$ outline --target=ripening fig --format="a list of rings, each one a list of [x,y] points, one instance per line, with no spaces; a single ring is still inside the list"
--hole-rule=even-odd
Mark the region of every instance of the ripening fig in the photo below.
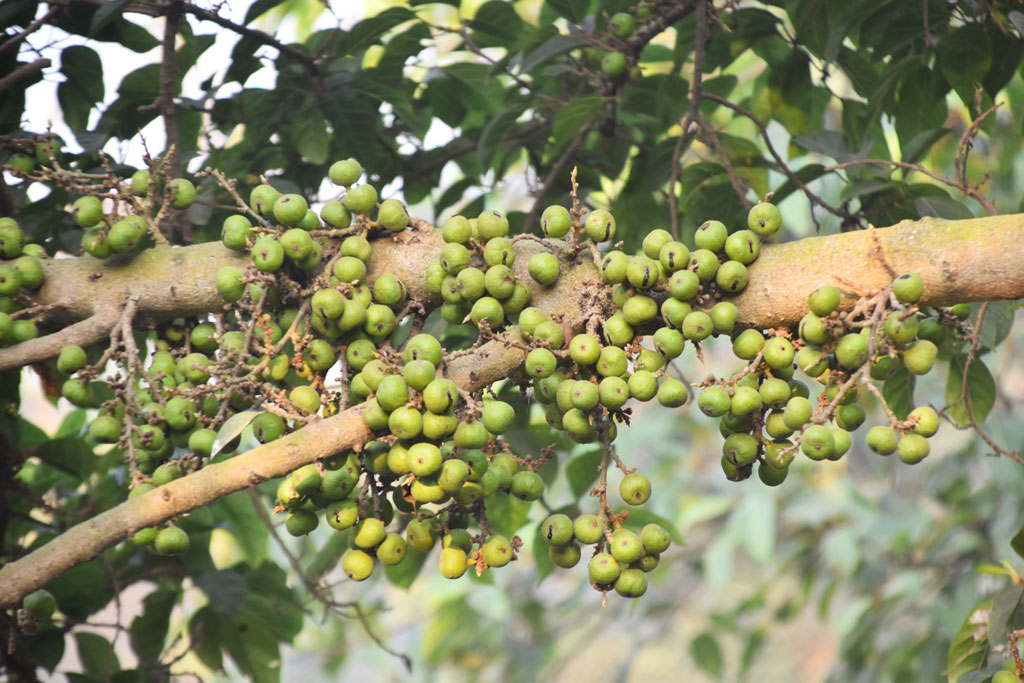
[[[624,502],[630,505],[641,505],[649,500],[652,489],[650,480],[642,474],[634,472],[625,476],[621,481],[619,485],[619,493]]]
[[[368,578],[372,574],[373,568],[373,558],[363,550],[359,549],[349,549],[342,557],[340,563],[343,571],[348,577],[354,581],[362,581]]]
[[[600,209],[590,212],[587,216],[584,223],[584,228],[589,238],[595,242],[604,242],[610,240],[614,237],[616,226],[615,220],[611,213],[605,210]]]
[[[488,566],[495,567],[501,567],[507,565],[513,558],[513,551],[511,543],[504,536],[496,535],[487,539],[480,548],[481,557]]]

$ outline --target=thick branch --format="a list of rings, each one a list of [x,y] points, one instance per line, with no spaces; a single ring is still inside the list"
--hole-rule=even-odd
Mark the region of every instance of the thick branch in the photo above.
[[[807,296],[819,286],[830,282],[853,296],[879,290],[892,280],[885,267],[886,260],[896,273],[919,272],[926,283],[921,304],[940,306],[960,302],[1024,298],[1024,214],[1015,214],[954,221],[932,218],[903,222],[886,229],[853,231],[836,235],[809,238],[776,246],[765,247],[750,271],[750,280],[744,292],[733,300],[740,310],[740,320],[746,324],[764,328],[796,323],[807,311]],[[851,306],[854,298],[847,298],[844,303]]]
[[[956,302],[1024,298],[1024,213],[956,221],[933,218],[904,222],[887,229],[854,232],[765,246],[757,263],[750,269],[750,284],[736,300],[742,324],[764,328],[797,322],[806,312],[806,296],[823,283],[834,283],[845,289],[876,290],[888,283],[888,276],[877,251],[879,245],[896,272],[920,271],[926,282],[924,303],[940,305]],[[215,288],[215,274],[222,265],[248,266],[248,257],[228,250],[216,242],[186,247],[156,247],[132,256],[116,257],[101,261],[88,256],[72,259],[42,261],[47,281],[34,297],[37,304],[57,304],[61,307],[51,314],[62,325],[82,321],[103,309],[119,309],[129,297],[139,297],[138,322],[146,324],[222,310],[224,305]],[[376,241],[370,273],[392,272],[406,284],[411,299],[431,302],[422,277],[429,263],[437,258],[441,245],[440,232],[419,221],[414,229]],[[60,350],[48,336],[0,350],[0,370],[21,366],[25,358],[40,360],[53,356]],[[526,271],[527,258],[518,258],[515,265],[520,282],[533,283]],[[573,282],[576,270],[567,270],[559,282]],[[518,249],[532,249],[530,240],[517,243]],[[603,287],[595,281],[590,291]]]
[[[795,323],[806,313],[806,295],[822,284],[835,283],[845,290],[874,291],[889,283],[885,262],[897,272],[917,271],[926,281],[923,303],[937,305],[969,300],[1024,298],[1024,214],[954,221],[931,219],[904,222],[886,230],[860,231],[764,247],[745,291],[736,299],[742,323],[763,328]],[[75,527],[29,555],[0,569],[0,607],[10,604],[74,566],[88,560],[138,530],[185,513],[235,491],[284,475],[302,465],[327,457],[373,438],[356,407],[309,425],[288,436],[202,470],[126,502]],[[39,294],[40,303],[59,300],[72,303],[64,309],[84,317],[98,310],[113,310],[129,296],[139,296],[139,316],[153,320],[217,310],[222,306],[213,286],[214,273],[223,265],[240,263],[242,257],[214,243],[182,248],[153,248],[122,264],[103,263],[89,257],[46,263],[48,283]],[[563,275],[552,289],[534,289],[534,304],[579,330],[593,313],[608,313],[611,287],[601,284],[592,261],[584,258],[577,264],[563,263]],[[422,275],[441,247],[440,232],[422,222],[413,229],[376,242],[370,273],[395,272],[407,285],[411,297],[427,302]],[[449,363],[445,374],[470,391],[515,373],[524,360],[524,350],[495,340]],[[530,254],[545,247],[532,240],[517,242],[516,274],[522,282],[533,283],[525,271]],[[25,358],[25,344],[0,351],[0,367],[12,367],[14,357]]]

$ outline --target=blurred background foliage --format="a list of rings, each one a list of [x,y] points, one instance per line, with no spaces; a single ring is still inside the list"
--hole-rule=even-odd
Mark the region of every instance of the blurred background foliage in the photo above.
[[[628,250],[651,228],[670,227],[685,239],[707,218],[742,227],[748,205],[773,192],[790,239],[932,216],[954,218],[1021,211],[1024,17],[1018,2],[881,0],[740,2],[569,0],[332,3],[266,0],[226,7],[182,3],[5,0],[0,7],[0,78],[18,74],[0,94],[0,128],[9,164],[41,133],[60,136],[62,164],[98,171],[103,150],[122,174],[173,144],[188,172],[211,166],[254,184],[264,172],[279,189],[326,200],[325,164],[355,156],[384,197],[403,197],[413,214],[435,221],[492,207],[507,211],[514,229],[535,227],[540,208],[569,201],[569,171],[576,166],[585,203],[613,210]],[[276,544],[248,493],[234,494],[182,521],[193,541],[186,557],[168,561],[121,544],[52,583],[64,620],[43,630],[7,663],[64,674],[71,680],[161,680],[170,673],[195,672],[212,680],[410,680],[400,653],[413,662],[411,680],[616,680],[987,681],[1007,657],[1007,631],[1021,626],[1024,469],[949,423],[931,457],[914,469],[870,454],[859,440],[843,462],[801,463],[777,489],[725,480],[719,467],[720,436],[696,411],[639,408],[618,449],[654,481],[655,494],[644,512],[672,527],[683,543],[664,555],[643,600],[602,602],[577,571],[553,570],[545,552],[532,553],[543,509],[506,511],[509,528],[527,543],[513,568],[452,582],[409,562],[357,587],[333,566],[344,539],[329,529]],[[82,436],[89,415],[60,406],[17,415],[19,446],[35,455],[18,474],[22,489],[8,494],[3,552],[37,546],[68,525],[123,500],[125,475],[116,450],[97,458]],[[1011,303],[992,308],[977,386],[992,399],[986,431],[1010,450],[1024,445],[1024,375]],[[65,211],[69,194],[7,174],[0,188],[0,215],[17,214],[28,234],[51,251],[78,253],[80,234]],[[566,441],[546,475],[550,509],[588,509],[595,455]],[[202,185],[179,242],[217,240],[230,205],[214,185]],[[533,452],[556,437],[537,412],[523,412],[510,439]],[[944,378],[928,377],[911,390],[916,404],[944,405],[953,397]],[[703,365],[689,356],[679,366],[692,381],[735,361],[712,344]],[[633,12],[638,32],[621,40],[606,30],[609,16]],[[168,19],[177,15],[172,70],[159,51]],[[301,577],[333,586],[332,617]],[[19,404],[19,378],[9,375],[0,385],[6,405]],[[601,65],[612,51],[626,56],[622,74]],[[161,99],[171,104],[177,132],[168,137]],[[51,63],[33,76],[22,69],[38,58]]]

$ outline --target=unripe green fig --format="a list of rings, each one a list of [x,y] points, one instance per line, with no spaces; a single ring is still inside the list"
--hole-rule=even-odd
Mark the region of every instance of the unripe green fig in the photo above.
[[[22,604],[23,608],[36,619],[40,620],[47,619],[52,615],[56,608],[56,601],[53,595],[45,589],[39,589],[23,597]]]
[[[572,218],[568,211],[565,207],[558,205],[553,205],[546,208],[541,216],[541,227],[542,231],[546,237],[555,238],[560,238],[565,236],[569,231],[572,225]]]
[[[910,465],[918,463],[926,457],[930,451],[930,447],[928,442],[924,436],[916,433],[907,433],[900,437],[897,449],[900,460],[905,463]]]
[[[642,556],[644,549],[641,539],[635,532],[624,528],[620,528],[613,532],[611,541],[609,544],[609,551],[615,560],[628,564],[637,560]]]
[[[937,357],[938,349],[933,342],[922,339],[916,342],[904,351],[903,356],[903,361],[908,371],[916,375],[923,375],[930,371]]]
[[[350,159],[334,162],[328,170],[328,177],[334,184],[347,187],[353,185],[362,176],[362,168],[358,161]]]
[[[326,202],[321,210],[320,217],[325,223],[333,228],[342,229],[349,227],[351,224],[351,214],[341,201],[335,200],[330,200]]]
[[[810,294],[808,298],[808,305],[811,311],[816,315],[820,317],[826,317],[838,308],[841,297],[841,292],[833,285],[827,284],[820,287]]]
[[[627,568],[621,572],[614,585],[615,590],[620,596],[631,598],[637,598],[641,596],[646,592],[648,583],[645,573],[640,568]]]
[[[548,252],[540,252],[533,255],[530,259],[528,266],[528,272],[537,282],[545,286],[553,284],[558,278],[559,274],[559,264],[556,256]]]
[[[494,210],[484,210],[477,218],[477,233],[481,242],[486,242],[497,237],[504,237],[509,232],[509,223],[507,218],[502,212]]]
[[[72,206],[72,215],[76,224],[83,228],[89,228],[100,222],[103,218],[102,202],[98,197],[87,195],[76,200]]]
[[[405,206],[399,199],[389,199],[382,202],[378,211],[377,222],[391,232],[398,232],[409,226],[410,218]]]
[[[624,39],[632,35],[635,29],[635,22],[632,16],[626,12],[618,12],[609,19],[608,28],[609,32],[617,38]]]
[[[57,361],[57,367],[59,371],[65,374],[72,374],[86,364],[86,354],[83,348],[76,343],[63,347]]]
[[[134,249],[138,246],[145,234],[145,228],[136,221],[125,219],[113,224],[107,234],[107,241],[111,249],[117,253],[126,253]]]
[[[349,189],[344,198],[343,203],[346,209],[353,213],[357,214],[368,215],[377,204],[378,195],[375,188],[370,185],[360,185]]]
[[[511,493],[516,497],[528,501],[535,501],[543,494],[544,488],[543,482],[537,473],[527,470],[522,470],[514,474],[511,481]]]
[[[740,292],[745,288],[749,280],[749,274],[746,266],[739,262],[734,260],[728,260],[720,265],[715,276],[716,283],[721,290],[726,293],[733,294]]]
[[[803,453],[813,460],[823,460],[828,458],[832,455],[835,444],[833,435],[830,429],[822,425],[811,425],[804,430],[801,439],[801,449]]]
[[[285,522],[286,529],[291,535],[296,537],[306,535],[315,530],[320,520],[314,511],[306,508],[300,508],[289,513]]]
[[[222,230],[222,240],[227,248],[238,251],[243,251],[248,248],[248,242],[252,234],[252,225],[246,217],[238,215],[228,217],[224,222]]]
[[[874,452],[881,455],[890,455],[897,450],[899,437],[896,431],[891,427],[882,425],[878,425],[870,429],[867,433],[866,438],[866,442],[869,448]]]
[[[626,56],[619,52],[607,52],[601,60],[601,69],[605,76],[612,78],[616,78],[624,73],[626,69],[627,63]],[[597,241],[605,241],[603,240],[594,240]]]
[[[268,235],[264,235],[256,239],[253,245],[251,253],[254,265],[261,271],[269,273],[277,271],[283,264],[285,255],[284,248],[278,240]]]
[[[939,419],[935,410],[928,406],[922,406],[916,408],[909,413],[908,418],[916,421],[913,432],[927,438],[932,436],[938,431],[939,425]]]
[[[905,303],[912,304],[917,302],[923,294],[924,288],[924,281],[920,274],[916,273],[906,273],[894,279],[891,285],[893,293],[900,302]]]
[[[171,204],[175,209],[182,210],[186,209],[194,203],[196,195],[196,190],[193,184],[188,180],[184,178],[176,178],[167,183],[167,189],[171,198]]]
[[[737,261],[744,265],[749,265],[758,257],[760,249],[760,241],[757,235],[749,230],[741,230],[730,234],[725,243],[724,251],[730,260]]]
[[[154,540],[153,545],[154,549],[158,554],[165,555],[174,555],[183,553],[189,548],[189,538],[186,532],[179,528],[174,526],[170,526],[159,531]]]
[[[549,557],[556,566],[563,568],[572,568],[578,564],[582,556],[581,550],[578,544],[574,543],[570,543],[560,546],[553,545],[549,547]]]
[[[688,270],[680,270],[672,274],[668,282],[669,288],[669,292],[672,297],[681,301],[690,301],[697,295],[700,285],[700,280],[695,272]]]
[[[781,214],[776,206],[768,202],[760,202],[751,208],[748,213],[747,222],[749,229],[761,236],[770,236],[779,230],[781,226]]]

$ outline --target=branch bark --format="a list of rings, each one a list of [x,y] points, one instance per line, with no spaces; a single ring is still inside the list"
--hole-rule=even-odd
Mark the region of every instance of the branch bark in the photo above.
[[[917,271],[925,280],[923,303],[937,306],[956,302],[1024,297],[1024,214],[954,221],[931,219],[904,222],[884,230],[853,232],[764,247],[744,293],[735,299],[743,324],[764,328],[796,323],[806,312],[806,295],[824,283],[834,283],[847,292],[867,293],[889,284],[888,264],[897,272]],[[228,494],[286,474],[300,466],[341,452],[373,438],[356,407],[313,423],[285,437],[199,471],[122,504],[76,526],[36,551],[0,569],[0,607],[6,606],[139,530],[193,510]],[[47,283],[38,294],[39,303],[65,301],[64,313],[89,319],[96,311],[119,307],[128,296],[139,296],[138,319],[152,321],[222,309],[212,281],[219,266],[242,263],[243,257],[214,243],[181,248],[157,247],[122,263],[106,263],[87,257],[46,263]],[[561,318],[566,325],[579,330],[593,313],[611,309],[611,288],[603,284],[585,251],[578,263],[563,262],[563,274],[553,288],[534,290],[533,304]],[[370,274],[392,272],[406,283],[410,297],[429,302],[422,275],[441,247],[440,232],[420,221],[413,229],[376,242]],[[449,364],[445,374],[468,391],[516,373],[524,360],[524,350],[493,340]],[[521,282],[533,283],[526,270],[530,254],[546,247],[528,239],[516,243],[515,271]],[[0,350],[0,367],[13,367],[28,343]]]

